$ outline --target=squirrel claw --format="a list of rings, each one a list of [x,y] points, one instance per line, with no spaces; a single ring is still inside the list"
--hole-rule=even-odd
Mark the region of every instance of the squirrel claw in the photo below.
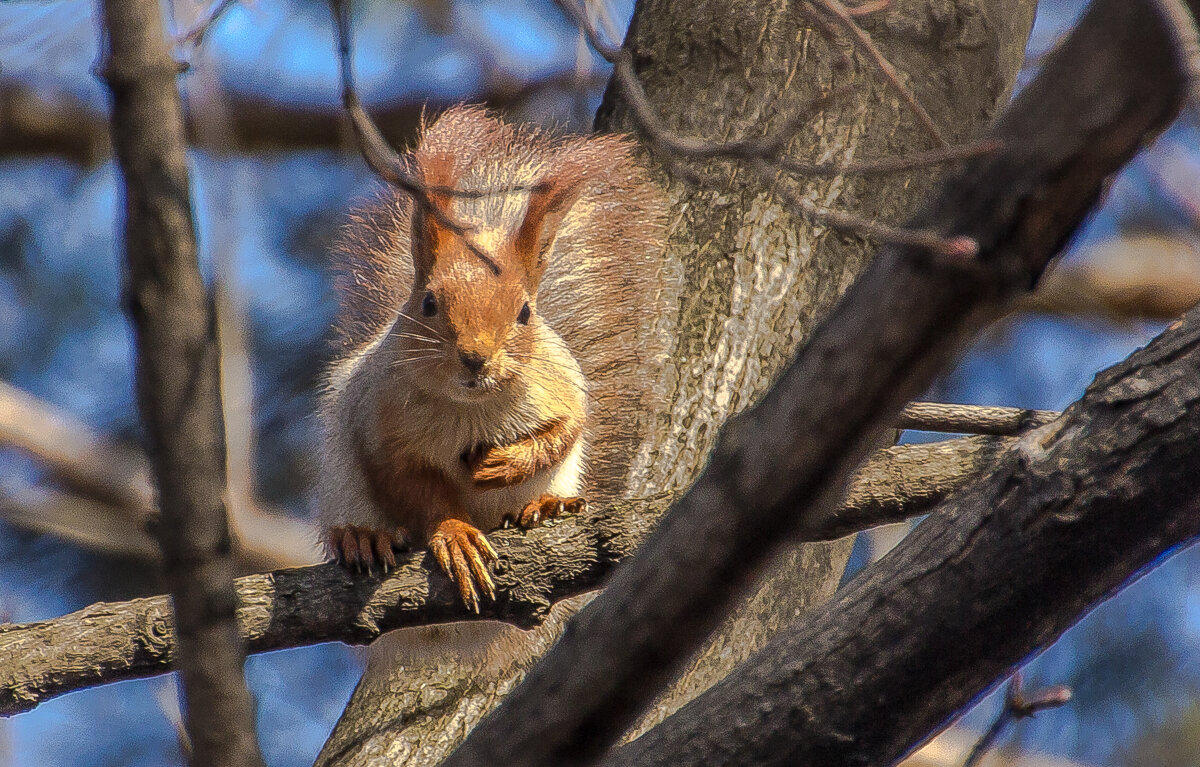
[[[443,571],[457,586],[461,597],[466,607],[477,615],[480,611],[478,588],[491,600],[495,599],[495,586],[487,567],[498,560],[498,556],[482,532],[468,523],[453,519],[447,519],[440,524],[430,539],[429,548]]]
[[[371,572],[375,564],[379,564],[385,573],[395,569],[397,563],[393,549],[404,547],[404,535],[395,535],[385,530],[348,525],[330,528],[327,544],[337,562],[356,572]]]
[[[524,529],[532,528],[547,520],[556,518],[565,514],[581,513],[587,509],[587,500],[581,497],[563,497],[551,494],[545,494],[526,505],[518,514],[506,516],[505,522],[510,522]]]

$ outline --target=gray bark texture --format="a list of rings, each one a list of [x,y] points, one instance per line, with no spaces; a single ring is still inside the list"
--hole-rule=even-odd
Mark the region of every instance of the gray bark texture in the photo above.
[[[620,497],[633,498],[680,492],[701,470],[722,423],[761,397],[818,321],[868,264],[873,247],[802,220],[748,174],[729,166],[719,167],[720,188],[700,190],[678,179],[666,179],[673,208],[667,258],[684,279],[675,317],[669,317],[673,349],[659,384],[660,403],[645,424],[640,449],[606,465],[607,483],[621,485]],[[835,87],[851,85],[855,91],[811,119],[789,145],[788,156],[808,160],[863,160],[929,149],[934,144],[898,96],[867,60],[856,55],[849,70],[837,67],[841,55],[811,26],[805,5],[772,3],[766,0],[693,2],[649,0],[639,3],[626,44],[635,51],[641,81],[666,122],[682,134],[720,140],[762,135],[778,128],[792,108]],[[441,760],[549,648],[587,597],[575,597],[555,605],[544,623],[515,640],[503,660],[482,668],[448,664],[430,669],[400,666],[359,686],[318,760],[318,765],[431,764]],[[1036,3],[989,0],[908,0],[862,22],[951,142],[971,139],[1005,100],[1020,66]],[[635,731],[641,732],[714,683],[800,614],[831,597],[849,552],[850,541],[790,548],[777,558],[768,577],[693,662],[678,684],[650,711]],[[900,221],[936,174],[924,173],[865,181],[847,177],[800,181],[780,180],[819,205],[852,210],[887,221]],[[598,126],[606,130],[631,130],[620,93],[610,92],[602,108]]]

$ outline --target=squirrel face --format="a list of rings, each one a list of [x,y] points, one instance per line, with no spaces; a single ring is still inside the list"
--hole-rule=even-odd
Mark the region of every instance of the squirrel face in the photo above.
[[[583,181],[576,176],[549,177],[529,192],[525,213],[515,231],[473,228],[461,232],[453,230],[442,217],[415,204],[410,231],[415,285],[392,328],[398,366],[416,385],[432,395],[468,402],[479,401],[503,391],[506,385],[520,378],[522,367],[531,361],[541,321],[536,310],[536,294],[546,259],[559,228],[581,190]],[[429,194],[428,204],[436,207],[448,217],[454,208],[446,195]]]
[[[527,288],[523,273],[502,251],[493,257],[501,273],[497,274],[464,246],[464,252],[438,255],[426,279],[418,279],[392,330],[399,365],[416,385],[431,393],[460,401],[479,401],[499,392],[520,375],[521,367],[530,360],[540,319],[536,313],[536,294]]]

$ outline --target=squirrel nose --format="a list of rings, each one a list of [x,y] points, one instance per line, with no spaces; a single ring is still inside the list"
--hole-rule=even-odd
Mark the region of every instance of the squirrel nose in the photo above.
[[[460,351],[459,354],[460,359],[465,368],[473,375],[478,375],[481,371],[484,365],[485,359],[481,354],[474,352],[466,352]]]

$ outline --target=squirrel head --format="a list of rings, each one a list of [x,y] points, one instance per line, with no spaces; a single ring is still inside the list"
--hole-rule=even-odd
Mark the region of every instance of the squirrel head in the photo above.
[[[554,351],[537,347],[547,336],[539,331],[542,320],[537,310],[537,291],[555,236],[581,191],[582,179],[559,175],[546,178],[528,190],[528,201],[518,226],[506,230],[461,222],[454,216],[454,195],[436,190],[453,188],[454,179],[449,177],[450,157],[439,163],[435,157],[423,166],[426,184],[431,187],[426,205],[414,201],[410,230],[415,283],[392,331],[398,353],[397,364],[424,390],[461,401],[480,401],[505,389],[532,361],[551,362]]]

